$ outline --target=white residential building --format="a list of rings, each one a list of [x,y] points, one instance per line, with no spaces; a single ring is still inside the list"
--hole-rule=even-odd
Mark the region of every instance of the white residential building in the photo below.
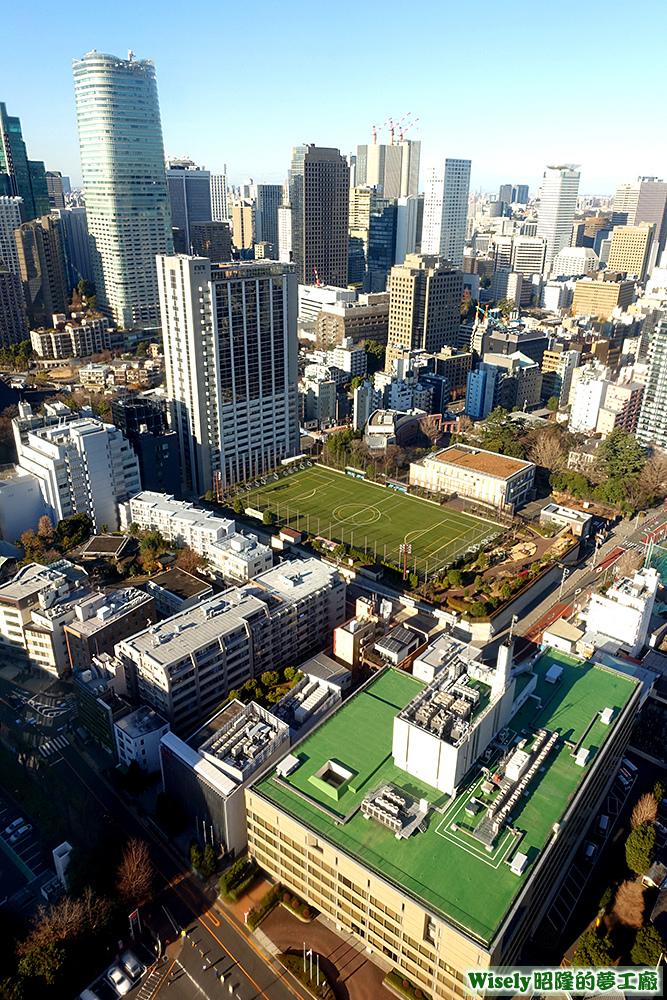
[[[568,426],[570,431],[577,433],[593,433],[597,425],[600,410],[604,404],[607,389],[610,383],[606,378],[602,377],[603,373],[597,370],[583,371],[574,384],[574,392]]]
[[[116,428],[92,417],[77,418],[67,423],[36,427],[23,433],[19,431],[20,417],[14,419],[14,433],[17,444],[19,472],[32,474],[39,482],[46,512],[54,523],[77,513],[85,513],[90,517],[95,531],[99,532],[105,523],[110,531],[119,527],[118,507],[141,488],[139,463],[132,446]]]
[[[290,263],[292,260],[292,212],[291,205],[287,204],[283,204],[278,207],[278,258],[281,263]]]
[[[427,169],[425,191],[421,249],[422,254],[436,254],[458,267],[462,267],[466,233],[466,223],[469,193],[471,164],[470,160],[447,158],[444,167],[431,167]]]
[[[227,180],[226,165],[225,163],[222,174],[210,174],[210,185],[211,207],[212,217],[213,221],[229,222]]]
[[[586,615],[587,629],[589,633],[596,633],[616,640],[630,656],[638,656],[647,640],[651,616],[660,580],[660,576],[654,568],[638,570],[633,577],[619,577],[605,595],[595,593],[591,595],[590,602]]]
[[[270,547],[259,542],[256,536],[237,533],[212,544],[208,553],[209,567],[228,580],[240,584],[252,580],[273,566],[273,553]]]
[[[543,237],[513,236],[511,266],[513,270],[520,273],[527,278],[535,274],[543,274],[547,242]]]
[[[547,244],[545,258],[544,273],[547,278],[551,275],[553,259],[562,249],[569,246],[571,242],[574,218],[577,203],[580,175],[575,165],[570,164],[547,166],[543,177],[539,207],[537,230],[537,236],[545,239]]]
[[[236,526],[233,520],[217,517],[210,512],[196,507],[193,503],[186,501],[176,501],[172,495],[147,491],[142,491],[129,499],[121,508],[121,528],[126,531],[133,522],[142,530],[159,531],[163,538],[180,546],[187,545],[200,555],[207,557],[212,544],[235,534]]]
[[[315,647],[320,648],[322,643],[345,618],[345,586],[334,569],[311,557],[274,568],[259,575],[252,583],[226,592],[116,644],[116,654],[136,684],[141,701],[152,706],[178,732],[189,731],[206,720],[214,709],[226,699],[231,689],[239,688],[245,681],[266,671],[300,664]]]
[[[383,398],[383,392],[375,388],[373,382],[367,379],[363,384],[356,387],[353,393],[353,429],[363,431],[371,415],[380,405]]]
[[[129,766],[133,761],[137,763],[145,774],[152,774],[160,769],[160,741],[170,730],[169,724],[150,708],[141,707],[117,720],[113,723],[114,736],[119,764]]]
[[[552,267],[553,278],[564,277],[582,276],[599,269],[599,259],[596,253],[589,247],[574,247],[568,246],[559,251],[554,257]]]

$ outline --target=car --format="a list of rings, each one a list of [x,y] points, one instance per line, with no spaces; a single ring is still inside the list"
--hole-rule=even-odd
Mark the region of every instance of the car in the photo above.
[[[597,848],[595,844],[588,842],[585,847],[584,856],[584,860],[588,862],[592,861],[595,855]]]
[[[32,830],[32,824],[24,824],[12,834],[9,838],[9,843],[13,845],[27,833]]]
[[[23,817],[19,817],[11,823],[8,826],[4,831],[3,836],[9,836],[23,824],[25,823]]]
[[[119,964],[115,964],[108,969],[107,978],[111,984],[116,990],[119,995],[124,995],[130,992],[133,988],[132,982],[121,968]]]
[[[120,963],[127,974],[134,980],[140,977],[144,973],[145,967],[129,949],[121,957]]]
[[[609,816],[604,814],[599,817],[598,824],[598,831],[601,833],[606,833],[609,827]]]

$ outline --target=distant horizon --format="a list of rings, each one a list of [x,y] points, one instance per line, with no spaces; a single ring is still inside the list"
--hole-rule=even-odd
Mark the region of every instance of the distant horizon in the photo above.
[[[404,137],[421,140],[421,189],[427,165],[445,156],[472,159],[471,189],[495,193],[503,183],[526,184],[534,195],[548,162],[581,162],[581,196],[611,197],[619,184],[643,175],[667,176],[667,141],[656,127],[657,102],[629,52],[641,52],[642,65],[659,67],[667,19],[667,8],[652,1],[638,18],[617,0],[610,0],[602,12],[567,0],[555,13],[520,0],[500,8],[485,0],[476,8],[474,21],[465,9],[448,3],[428,8],[428,20],[411,18],[396,0],[368,0],[364,7],[339,0],[334,24],[302,0],[291,0],[279,8],[265,0],[249,0],[242,8],[224,7],[217,22],[204,22],[196,10],[188,20],[175,0],[139,5],[117,0],[111,19],[106,4],[73,0],[62,17],[44,0],[35,0],[29,20],[15,4],[8,8],[3,24],[7,42],[0,73],[0,98],[21,121],[29,157],[70,177],[73,187],[82,186],[71,61],[94,49],[126,58],[129,45],[137,58],[150,58],[155,63],[166,157],[186,153],[197,163],[218,174],[227,163],[230,183],[237,185],[250,175],[259,183],[283,183],[294,146],[309,140],[355,154],[357,145],[373,141],[373,123],[418,119]],[[614,99],[606,99],[608,74],[613,74]],[[377,141],[390,140],[386,126]]]

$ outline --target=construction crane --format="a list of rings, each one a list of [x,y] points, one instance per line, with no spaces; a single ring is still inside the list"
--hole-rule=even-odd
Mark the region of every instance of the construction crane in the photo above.
[[[373,140],[373,144],[376,145],[377,143],[377,133],[383,129],[390,121],[391,123],[391,118],[389,118],[380,125],[372,125]]]
[[[399,141],[403,141],[404,135],[408,130],[420,120],[419,118],[415,118],[410,122],[407,123],[404,127],[399,129]]]
[[[390,118],[390,130],[391,140],[390,144],[393,145],[394,143],[394,131],[400,126],[401,122],[411,114],[411,112],[408,112],[400,119],[396,122],[393,122]],[[399,129],[400,138],[402,139],[402,131]]]

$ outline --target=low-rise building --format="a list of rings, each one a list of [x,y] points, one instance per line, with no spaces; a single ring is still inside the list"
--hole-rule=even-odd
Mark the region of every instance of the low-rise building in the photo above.
[[[187,545],[200,555],[207,557],[212,544],[233,535],[237,529],[234,520],[217,517],[209,511],[198,508],[191,502],[174,500],[173,495],[143,491],[135,495],[120,508],[121,526],[126,531],[133,522],[141,529],[151,531],[157,530],[167,540],[181,546]]]
[[[540,524],[554,524],[569,531],[576,537],[585,540],[588,536],[592,528],[593,518],[590,514],[554,503],[547,503],[540,513]]]
[[[92,739],[110,754],[115,755],[116,749],[114,734],[114,723],[132,710],[127,698],[127,686],[122,664],[107,653],[94,656],[88,669],[73,672],[73,688],[77,710],[79,727],[85,729]]]
[[[229,590],[117,644],[116,655],[123,663],[140,700],[152,706],[178,733],[191,730],[205,720],[215,708],[246,681],[267,671],[301,663],[316,648],[328,643],[335,627],[345,618],[345,586],[334,569],[313,558],[292,562],[264,572],[247,585]]]
[[[624,576],[617,579],[605,595],[592,593],[587,610],[581,615],[586,619],[588,633],[597,633],[602,639],[600,643],[596,642],[596,647],[603,643],[606,637],[618,642],[623,650],[631,656],[637,656],[646,644],[660,576],[653,568],[638,570],[633,577]]]
[[[362,343],[368,339],[383,344],[387,343],[389,308],[389,292],[361,294],[356,302],[343,302],[336,304],[325,304],[317,316],[315,325],[316,337],[316,346],[326,350],[330,345],[342,343],[344,339],[350,338],[354,343]]]
[[[197,577],[177,567],[173,567],[147,580],[146,587],[147,593],[154,598],[157,616],[161,618],[168,617],[190,608],[213,596],[213,587]]]
[[[364,441],[371,450],[384,451],[389,443],[404,446],[418,442],[422,434],[420,426],[421,420],[427,415],[426,411],[414,408],[404,411],[385,409],[379,409],[372,413],[367,422],[364,431]]]
[[[237,583],[244,583],[255,578],[259,575],[273,566],[273,555],[271,547],[260,543],[257,537],[251,534],[245,535],[237,532],[233,535],[214,543],[210,548],[208,554],[209,567],[227,580]]]
[[[85,357],[105,351],[115,351],[124,349],[124,337],[122,332],[109,327],[109,321],[103,316],[84,316],[77,320],[70,322],[60,322],[51,329],[30,330],[30,337],[33,350],[38,358],[46,360],[58,360],[73,357]]]
[[[117,590],[107,595],[98,593],[92,594],[76,604],[74,617],[64,625],[64,629],[70,663],[73,670],[83,670],[89,667],[93,657],[102,653],[112,653],[117,642],[135,634],[156,620],[155,603],[153,597],[135,588],[129,587]]]
[[[409,477],[410,485],[415,485],[435,493],[455,494],[473,498],[492,505],[500,509],[507,508],[517,509],[527,501],[533,488],[536,466],[531,462],[487,452],[473,446],[457,444],[425,457],[419,462],[410,464]]]
[[[114,721],[114,735],[118,760],[121,765],[129,766],[133,761],[148,775],[160,770],[160,743],[163,736],[169,732],[169,724],[150,708],[143,706]]]
[[[163,736],[160,745],[160,764],[165,792],[204,833],[204,839],[232,856],[243,851],[247,842],[244,799],[244,790],[257,774],[289,751],[290,738],[288,725],[252,701],[246,707],[234,699],[186,741],[170,732]]]
[[[573,308],[578,316],[586,315],[598,317],[603,320],[607,320],[611,318],[613,312],[617,307],[624,311],[632,303],[635,289],[634,281],[626,280],[618,274],[606,271],[600,271],[593,277],[577,280],[575,287]]]

